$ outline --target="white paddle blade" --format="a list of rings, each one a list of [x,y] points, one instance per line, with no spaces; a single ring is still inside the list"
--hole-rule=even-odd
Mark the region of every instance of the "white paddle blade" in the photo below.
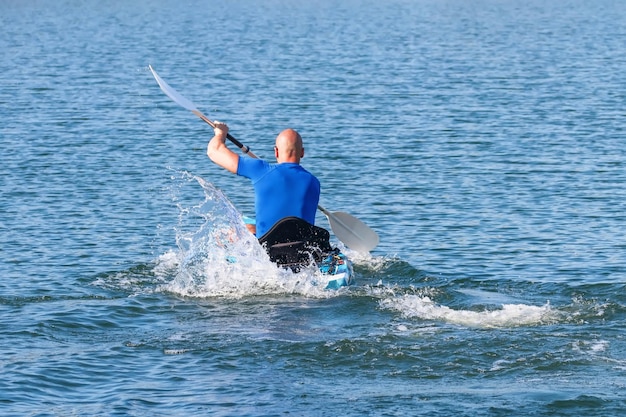
[[[329,212],[324,210],[330,224],[332,230],[336,237],[349,248],[358,252],[367,253],[376,247],[379,242],[379,237],[377,233],[360,220],[349,214],[344,212]]]
[[[196,110],[196,106],[189,100],[181,95],[174,89],[165,82],[156,72],[149,64],[149,68],[161,89],[168,97],[181,106],[188,110],[192,111],[192,112]]]

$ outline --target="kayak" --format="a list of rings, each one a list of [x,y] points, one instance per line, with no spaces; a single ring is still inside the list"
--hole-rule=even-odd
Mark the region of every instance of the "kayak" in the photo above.
[[[271,261],[284,268],[297,272],[314,264],[318,267],[326,283],[325,289],[337,289],[354,284],[354,278],[353,265],[346,255],[337,248],[333,248],[330,243],[330,233],[325,229],[311,224],[302,219],[295,217],[287,217],[277,222],[269,231],[259,238],[259,243],[266,249]]]

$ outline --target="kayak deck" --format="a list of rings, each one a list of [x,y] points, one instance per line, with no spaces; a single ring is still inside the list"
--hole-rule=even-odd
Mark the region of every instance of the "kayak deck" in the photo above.
[[[327,255],[319,265],[320,272],[325,276],[329,276],[329,280],[326,286],[326,289],[338,289],[345,286],[349,286],[354,284],[354,275],[352,263],[343,253],[339,252]]]

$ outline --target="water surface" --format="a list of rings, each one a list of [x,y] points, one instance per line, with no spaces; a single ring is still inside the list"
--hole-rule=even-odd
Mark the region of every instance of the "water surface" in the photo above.
[[[323,1],[312,4],[284,0],[211,2],[179,1],[127,2],[0,0],[0,142],[4,162],[0,165],[0,279],[1,403],[5,415],[251,415],[411,415],[466,416],[525,415],[620,416],[625,412],[626,341],[624,336],[626,267],[625,66],[626,7],[622,2],[457,0]],[[212,165],[204,153],[212,131],[191,113],[171,102],[158,88],[148,69],[148,64],[210,118],[229,122],[232,134],[262,157],[271,157],[274,136],[287,126],[300,130],[306,143],[305,167],[321,178],[323,207],[351,213],[379,232],[381,243],[369,256],[348,252],[355,263],[358,285],[338,292],[322,291],[311,272],[296,276],[274,269],[237,223],[240,213],[254,215],[250,184]],[[240,239],[216,239],[224,229]],[[234,251],[241,261],[235,265],[225,260]],[[321,212],[317,224],[329,227]]]

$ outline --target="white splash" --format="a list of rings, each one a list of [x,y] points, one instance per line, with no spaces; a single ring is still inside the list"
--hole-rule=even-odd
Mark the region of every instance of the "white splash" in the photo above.
[[[521,304],[504,304],[501,309],[477,311],[467,310],[456,310],[449,307],[437,304],[426,296],[409,294],[401,296],[382,299],[379,303],[381,308],[399,311],[404,317],[440,321],[471,327],[488,328],[502,328],[538,325],[554,321],[556,316],[553,312],[549,304],[542,306],[536,306]]]
[[[199,177],[190,175],[204,190],[205,200],[200,204],[190,208],[180,207],[181,216],[176,236],[178,250],[165,253],[158,259],[155,273],[175,277],[165,284],[161,286],[161,290],[183,296],[198,297],[219,297],[238,298],[254,295],[283,294],[301,294],[310,297],[329,297],[334,292],[324,291],[325,284],[319,283],[321,275],[315,267],[297,274],[280,268],[270,261],[266,251],[259,245],[255,236],[246,229],[241,215],[224,194],[210,183]]]

